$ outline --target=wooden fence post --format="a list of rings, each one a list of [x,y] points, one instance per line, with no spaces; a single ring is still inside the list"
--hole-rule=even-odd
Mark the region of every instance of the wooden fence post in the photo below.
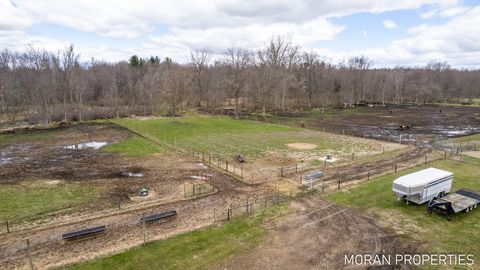
[[[145,213],[143,213],[142,216],[142,225],[143,239],[143,243],[145,246],[146,242],[146,228]]]
[[[9,221],[7,219],[6,224],[6,229],[7,233],[10,233],[9,225]]]
[[[355,158],[355,153],[352,153],[352,162]]]
[[[30,243],[29,239],[26,239],[27,251],[28,260],[29,264],[30,270],[34,270],[35,269],[33,263],[31,253],[30,247]]]
[[[396,164],[395,167],[395,173],[397,173],[398,164]]]

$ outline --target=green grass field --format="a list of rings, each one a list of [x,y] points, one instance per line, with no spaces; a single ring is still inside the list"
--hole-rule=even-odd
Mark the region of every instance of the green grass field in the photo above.
[[[49,129],[45,130],[38,130],[12,134],[0,134],[0,145],[13,143],[22,142],[34,141],[40,139],[46,138],[60,134],[63,131],[59,129],[53,129],[47,130]]]
[[[399,173],[383,176],[346,191],[327,195],[326,199],[345,205],[361,209],[374,218],[394,231],[422,244],[426,252],[461,253],[473,253],[476,259],[480,258],[480,213],[480,209],[467,213],[459,213],[449,221],[445,216],[434,214],[430,215],[426,213],[426,205],[419,206],[412,204],[406,205],[404,201],[397,201],[396,196],[391,190],[393,180],[402,175],[416,171],[426,167],[422,166]],[[462,188],[480,192],[480,166],[474,163],[449,160],[441,160],[430,163],[427,167],[433,167],[453,172],[454,176],[453,191]]]
[[[139,136],[134,135],[121,142],[114,144],[105,146],[102,150],[109,152],[116,152],[125,154],[132,157],[139,157],[152,155],[157,153],[161,153],[165,151],[165,148],[159,146]]]
[[[302,129],[245,120],[235,120],[229,117],[215,117],[196,114],[179,118],[160,118],[145,120],[140,120],[128,118],[115,120],[114,122],[130,129],[168,143],[181,148],[198,150],[225,158],[231,158],[240,153],[250,158],[259,158],[272,151],[285,152],[293,151],[285,144],[292,143],[308,143],[317,144],[317,149],[307,151],[316,154],[328,152],[341,153],[350,153],[354,151],[368,151],[370,146],[366,141],[341,136],[318,132],[314,133]]]
[[[198,230],[177,236],[161,241],[150,242],[143,246],[137,247],[122,253],[108,257],[84,263],[63,268],[63,269],[80,270],[107,269],[125,270],[129,269],[136,270],[161,269],[187,269],[191,270],[200,269],[208,269],[219,265],[236,254],[253,247],[258,244],[265,232],[265,228],[261,225],[268,220],[287,214],[290,209],[286,206],[281,206],[272,208],[254,217],[240,217],[226,224]]]
[[[447,140],[445,141],[448,143],[453,143],[453,142],[457,143],[462,142],[462,143],[467,142],[479,142],[480,144],[480,134],[474,134],[476,135],[472,135],[461,137],[455,138]],[[480,146],[479,144],[479,148],[480,150]]]
[[[0,220],[24,220],[35,219],[39,217],[55,211],[61,210],[94,200],[99,196],[100,190],[92,185],[69,183],[57,183],[45,180],[38,180],[26,183],[19,185],[15,185],[5,184],[1,186],[0,193]]]

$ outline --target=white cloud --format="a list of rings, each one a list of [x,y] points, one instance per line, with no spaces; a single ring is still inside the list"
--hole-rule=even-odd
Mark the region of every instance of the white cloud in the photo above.
[[[0,0],[0,49],[6,48],[21,50],[29,44],[55,51],[63,48],[71,42],[59,36],[52,38],[26,34],[27,28],[35,24],[45,23],[62,26],[96,35],[117,38],[121,43],[123,39],[137,39],[142,41],[140,47],[115,49],[93,44],[75,44],[83,59],[93,57],[112,61],[126,59],[130,54],[169,56],[182,63],[191,49],[208,47],[218,53],[229,47],[236,46],[254,49],[261,47],[272,37],[277,35],[288,36],[294,44],[313,49],[318,41],[332,40],[348,26],[338,25],[332,22],[332,17],[341,17],[361,12],[376,13],[406,9],[421,9],[425,13],[419,14],[423,18],[440,16],[449,21],[440,25],[423,25],[412,28],[408,32],[409,37],[393,41],[390,45],[385,47],[343,51],[331,49],[316,49],[321,54],[336,61],[342,60],[346,57],[362,54],[367,55],[378,65],[415,64],[424,64],[432,59],[446,60],[455,65],[479,65],[480,38],[478,25],[480,16],[478,9],[463,6],[461,0],[406,0],[402,1],[380,0],[336,0],[322,1],[300,0],[216,0],[204,1],[182,0],[169,1],[143,0],[132,1],[122,0],[85,0],[81,1],[65,0],[12,0]],[[389,29],[397,28],[396,22],[386,19],[382,24]],[[159,25],[166,29],[162,34],[154,31]],[[369,29],[364,29],[364,37]]]
[[[318,50],[318,52],[328,56],[335,61],[341,61],[346,58],[358,55],[366,55],[373,60],[375,66],[394,66],[398,65],[413,66],[424,66],[429,62],[433,60],[446,61],[452,65],[457,67],[472,68],[480,68],[480,27],[470,27],[473,25],[480,25],[480,6],[473,8],[461,15],[452,18],[448,21],[442,24],[430,25],[425,24],[408,29],[409,37],[392,41],[390,45],[383,48],[371,48],[360,50],[341,51],[335,50]]]
[[[288,36],[293,43],[301,46],[305,46],[314,42],[322,40],[331,40],[337,34],[342,31],[345,27],[335,25],[324,19],[318,19],[302,23],[275,23],[266,25],[258,24],[254,24],[241,27],[231,27],[233,28],[218,27],[203,29],[192,29],[174,28],[170,33],[163,35],[150,37],[150,46],[167,47],[175,47],[188,50],[192,48],[209,48],[214,51],[220,51],[230,47],[243,47],[253,49],[257,49],[265,45],[269,38],[276,36]]]
[[[397,24],[394,21],[390,20],[384,20],[383,22],[383,26],[388,29],[393,29],[398,28]]]
[[[28,13],[35,22],[46,22],[100,35],[112,37],[135,38],[150,32],[155,24],[162,24],[182,28],[205,28],[246,26],[251,24],[302,23],[321,18],[344,16],[360,12],[382,13],[381,12],[403,9],[416,9],[426,4],[440,6],[451,5],[459,0],[405,0],[401,1],[381,0],[346,0],[340,1],[336,0],[324,1],[298,0],[294,1],[284,0],[267,0],[263,1],[249,0],[211,0],[207,2],[201,1],[177,0],[173,1],[167,0],[160,1],[150,0],[136,1],[122,0],[106,0],[102,1],[92,0],[73,1],[69,0],[16,0],[16,10]]]
[[[0,31],[12,31],[21,30],[26,28],[33,24],[33,20],[25,10],[19,9],[14,6],[11,1],[7,0],[0,0]]]

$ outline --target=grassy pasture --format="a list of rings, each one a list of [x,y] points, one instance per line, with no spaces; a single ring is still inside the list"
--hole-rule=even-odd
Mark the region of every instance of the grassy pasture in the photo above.
[[[0,134],[0,146],[5,144],[16,143],[33,141],[50,137],[60,134],[63,130],[58,129],[54,129],[48,130],[49,129],[45,130],[38,130],[25,132],[4,134]]]
[[[1,185],[0,192],[0,220],[24,219],[34,219],[40,216],[53,212],[61,210],[91,201],[98,197],[101,191],[98,187],[91,185],[71,183],[65,183],[46,180],[36,180],[14,185],[6,184]]]
[[[152,155],[158,153],[162,153],[165,149],[147,140],[136,135],[134,135],[123,141],[118,143],[105,146],[102,150],[109,152],[115,152],[122,153],[128,156],[133,157],[140,157]]]
[[[467,213],[459,213],[449,221],[446,217],[436,214],[430,215],[426,213],[426,205],[419,206],[412,204],[406,205],[404,201],[397,201],[395,196],[391,189],[393,180],[400,176],[428,167],[434,167],[453,172],[454,178],[453,191],[462,188],[480,192],[480,171],[478,163],[466,162],[451,160],[439,160],[427,165],[407,170],[397,174],[391,174],[383,176],[346,191],[327,195],[326,198],[335,202],[352,207],[358,208],[374,218],[380,223],[398,233],[417,241],[426,252],[443,253],[473,253],[476,259],[480,258],[480,233],[480,209]]]
[[[445,142],[450,143],[454,143],[452,142],[458,143],[463,142],[461,143],[478,142],[480,145],[480,134],[474,134],[476,135],[472,135],[461,137],[450,139]]]
[[[245,120],[237,120],[227,117],[216,117],[200,115],[191,115],[180,118],[156,118],[143,120],[128,118],[115,120],[116,123],[142,134],[147,134],[157,139],[179,147],[189,149],[191,148],[225,158],[233,158],[236,154],[240,153],[251,159],[256,159],[272,152],[286,153],[297,152],[308,155],[318,155],[328,153],[346,153],[368,151],[372,150],[372,143],[365,140],[302,129]],[[304,150],[292,149],[286,146],[290,143],[308,143],[317,145],[316,149]]]

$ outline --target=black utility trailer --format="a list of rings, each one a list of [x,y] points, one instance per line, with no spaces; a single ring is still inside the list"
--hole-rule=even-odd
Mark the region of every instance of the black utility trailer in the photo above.
[[[77,231],[69,232],[62,235],[62,240],[71,241],[82,240],[97,236],[99,234],[105,232],[106,228],[103,224],[102,226],[98,226],[79,230]]]
[[[453,193],[450,193],[441,198],[434,198],[429,202],[427,211],[431,214],[433,211],[437,211],[446,214],[450,216],[457,213],[463,212],[467,212],[471,211],[476,208],[480,203],[480,194],[473,192],[461,189]]]
[[[170,211],[164,212],[161,213],[148,216],[147,216],[140,218],[140,223],[144,223],[143,222],[147,223],[151,223],[159,221],[164,221],[168,219],[177,215],[177,212],[174,210]]]

